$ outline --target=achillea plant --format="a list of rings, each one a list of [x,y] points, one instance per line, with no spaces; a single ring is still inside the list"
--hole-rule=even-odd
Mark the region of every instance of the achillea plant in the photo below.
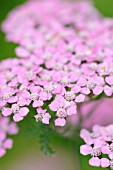
[[[89,155],[89,154],[93,157],[89,160],[89,164],[92,166],[98,167],[100,166],[104,168],[111,167],[109,168],[113,169],[113,125],[110,125],[106,127],[98,126],[100,125],[97,125],[93,126],[93,132],[91,133],[85,129],[81,130],[81,135],[80,133],[81,138],[83,138],[86,144],[81,146],[80,149],[81,154],[85,155]]]
[[[112,48],[113,44],[113,23],[112,19],[105,18],[100,15],[89,2],[83,1],[70,3],[50,0],[44,1],[37,1],[31,0],[23,5],[18,7],[12,11],[2,25],[2,29],[6,34],[6,40],[11,41],[17,44],[15,51],[17,58],[4,60],[0,62],[0,105],[1,115],[0,119],[6,120],[13,119],[14,122],[19,122],[23,120],[27,117],[32,118],[40,125],[46,124],[45,129],[47,128],[55,133],[60,133],[61,126],[65,129],[68,125],[71,129],[66,137],[71,141],[75,141],[75,146],[78,142],[78,137],[75,137],[76,132],[80,132],[80,129],[84,127],[84,123],[92,114],[95,115],[94,110],[102,100],[101,98],[112,98],[113,94],[113,52]],[[80,135],[85,141],[86,145],[81,146],[80,152],[84,155],[92,154],[92,157],[89,162],[90,165],[95,166],[109,167],[113,170],[112,141],[113,130],[112,125],[107,127],[94,126],[93,130],[94,132],[90,134],[87,130],[82,130]],[[5,136],[4,141],[0,146],[2,150],[0,156],[3,156],[6,148],[11,148],[12,144],[11,140],[7,141]],[[96,101],[96,105],[92,104],[91,111],[90,109],[84,118],[82,108],[88,104]],[[52,153],[51,149],[44,144],[43,141],[44,152],[48,150]],[[72,118],[75,119],[75,117],[79,117],[77,123],[72,123]],[[110,159],[102,157],[100,155],[108,154]],[[13,126],[14,133],[17,132],[15,123]],[[8,124],[9,128],[10,131],[13,127]],[[46,138],[48,136],[44,130]],[[45,139],[43,132],[42,138]],[[8,146],[5,144],[10,143]],[[60,126],[60,129],[56,127]]]

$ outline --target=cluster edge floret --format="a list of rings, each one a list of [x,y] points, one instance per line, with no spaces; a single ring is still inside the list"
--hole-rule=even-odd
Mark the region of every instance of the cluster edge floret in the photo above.
[[[97,125],[94,125],[92,129],[94,131],[90,132],[86,129],[82,129],[80,135],[83,140],[84,140],[85,144],[80,147],[80,153],[85,156],[87,155],[91,155],[92,157],[89,161],[89,163],[91,166],[98,167],[106,168],[109,167],[112,169],[113,169],[113,125],[109,125],[105,127]]]

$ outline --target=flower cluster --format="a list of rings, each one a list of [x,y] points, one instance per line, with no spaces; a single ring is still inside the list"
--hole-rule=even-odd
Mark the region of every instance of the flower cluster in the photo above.
[[[49,124],[50,119],[53,118],[56,126],[64,126],[68,117],[69,116],[77,113],[77,104],[83,102],[101,94],[110,97],[113,95],[113,53],[112,49],[113,41],[113,24],[112,19],[105,19],[95,10],[89,2],[71,2],[73,3],[48,0],[49,1],[36,1],[32,0],[13,10],[1,27],[6,34],[6,39],[19,45],[15,48],[15,52],[18,58],[5,60],[0,63],[0,108],[2,111],[2,115],[7,116],[13,115],[13,120],[16,122],[23,120],[25,116],[29,113],[29,109],[31,106],[37,110],[35,115],[36,121],[41,121],[46,124]]]
[[[11,149],[13,144],[13,140],[6,136],[10,135],[13,135],[18,133],[18,129],[15,123],[14,122],[10,122],[9,118],[4,117],[0,115],[0,158],[6,154],[6,150],[9,149]]]
[[[85,141],[86,144],[81,146],[80,149],[81,154],[85,155],[90,155],[93,157],[89,160],[89,164],[92,166],[98,167],[100,166],[104,168],[111,167],[109,168],[113,169],[113,125],[111,125],[104,127],[98,125],[94,125],[96,126],[93,126],[93,131],[91,133],[85,129],[82,129],[80,134],[81,138]]]

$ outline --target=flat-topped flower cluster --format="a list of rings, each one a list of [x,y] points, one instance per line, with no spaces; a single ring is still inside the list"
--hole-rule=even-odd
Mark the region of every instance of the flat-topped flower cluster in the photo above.
[[[77,104],[88,100],[92,97],[97,96],[101,94],[110,97],[113,95],[113,52],[112,48],[113,44],[113,24],[112,19],[106,19],[99,15],[89,2],[80,2],[72,3],[56,1],[52,1],[50,0],[45,2],[41,1],[40,2],[32,0],[17,8],[11,12],[5,22],[3,23],[2,28],[6,33],[7,40],[18,44],[15,50],[17,57],[19,58],[3,60],[0,64],[0,107],[3,116],[8,116],[13,115],[13,120],[16,122],[22,121],[29,112],[29,105],[36,109],[36,114],[34,115],[37,121],[41,121],[46,124],[49,124],[50,119],[54,116],[55,126],[64,126],[66,123],[66,119],[70,116],[77,113]]]
[[[10,134],[16,134],[18,130],[15,123],[24,119],[30,112],[31,107],[35,109],[34,117],[36,121],[40,121],[45,124],[49,124],[51,120],[55,123],[55,126],[65,126],[68,117],[77,113],[77,108],[81,103],[89,101],[96,98],[105,97],[113,97],[113,49],[112,51],[113,43],[113,20],[111,19],[105,18],[100,15],[89,2],[82,1],[78,2],[62,2],[57,0],[53,1],[52,0],[42,1],[31,0],[23,5],[18,7],[12,11],[2,25],[2,29],[6,34],[6,39],[17,44],[15,51],[17,58],[13,59],[11,58],[0,61],[0,109],[1,113],[0,120],[0,158],[6,153],[6,149],[10,149],[12,146],[12,140],[6,137]],[[99,166],[106,167],[110,166],[113,170],[113,125],[106,127],[94,126],[93,133],[89,133],[88,131],[84,130],[81,131],[81,136],[87,144],[82,146],[81,147],[81,153],[84,155],[92,154],[92,157],[89,162],[91,166]],[[14,122],[10,123],[10,117],[13,117]],[[107,154],[109,158],[102,157],[103,154]]]

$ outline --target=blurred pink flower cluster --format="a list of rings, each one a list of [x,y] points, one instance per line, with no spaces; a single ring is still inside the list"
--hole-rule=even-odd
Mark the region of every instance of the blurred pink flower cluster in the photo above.
[[[49,124],[50,119],[54,116],[55,126],[64,126],[68,117],[77,113],[77,107],[78,103],[81,103],[101,94],[105,96],[112,96],[113,92],[113,53],[112,49],[113,39],[113,24],[112,19],[107,19],[98,14],[89,2],[71,2],[73,3],[47,0],[49,1],[36,1],[32,0],[19,7],[18,7],[11,12],[2,26],[3,31],[6,33],[6,40],[14,42],[18,44],[15,50],[16,54],[19,58],[3,60],[0,64],[0,107],[4,116],[9,116],[13,114],[13,120],[16,122],[22,121],[29,112],[29,105],[36,109],[36,114],[33,114],[37,121],[41,121],[46,124]]]
[[[89,160],[89,164],[92,166],[98,167],[100,166],[104,168],[106,168],[110,166],[111,169],[113,169],[113,125],[111,125],[104,127],[98,125],[94,125],[96,126],[93,126],[93,131],[91,133],[88,131],[84,129],[81,130],[81,135],[80,133],[81,138],[85,141],[86,144],[81,146],[80,150],[81,154],[85,155],[90,155],[93,157]]]
[[[11,149],[13,144],[13,140],[9,138],[9,135],[14,135],[18,133],[18,129],[15,123],[14,122],[10,122],[10,119],[2,116],[0,114],[0,158],[6,154],[6,150],[9,149]]]
[[[70,123],[71,124],[77,128],[77,127],[79,124],[79,119],[81,115],[82,120],[81,124],[81,128],[83,128],[90,129],[93,125],[98,124],[102,126],[106,126],[113,123],[113,99],[111,98],[101,98],[103,99],[92,101],[90,101],[86,103],[83,103],[81,106],[80,113],[77,114],[70,117],[69,121]]]

